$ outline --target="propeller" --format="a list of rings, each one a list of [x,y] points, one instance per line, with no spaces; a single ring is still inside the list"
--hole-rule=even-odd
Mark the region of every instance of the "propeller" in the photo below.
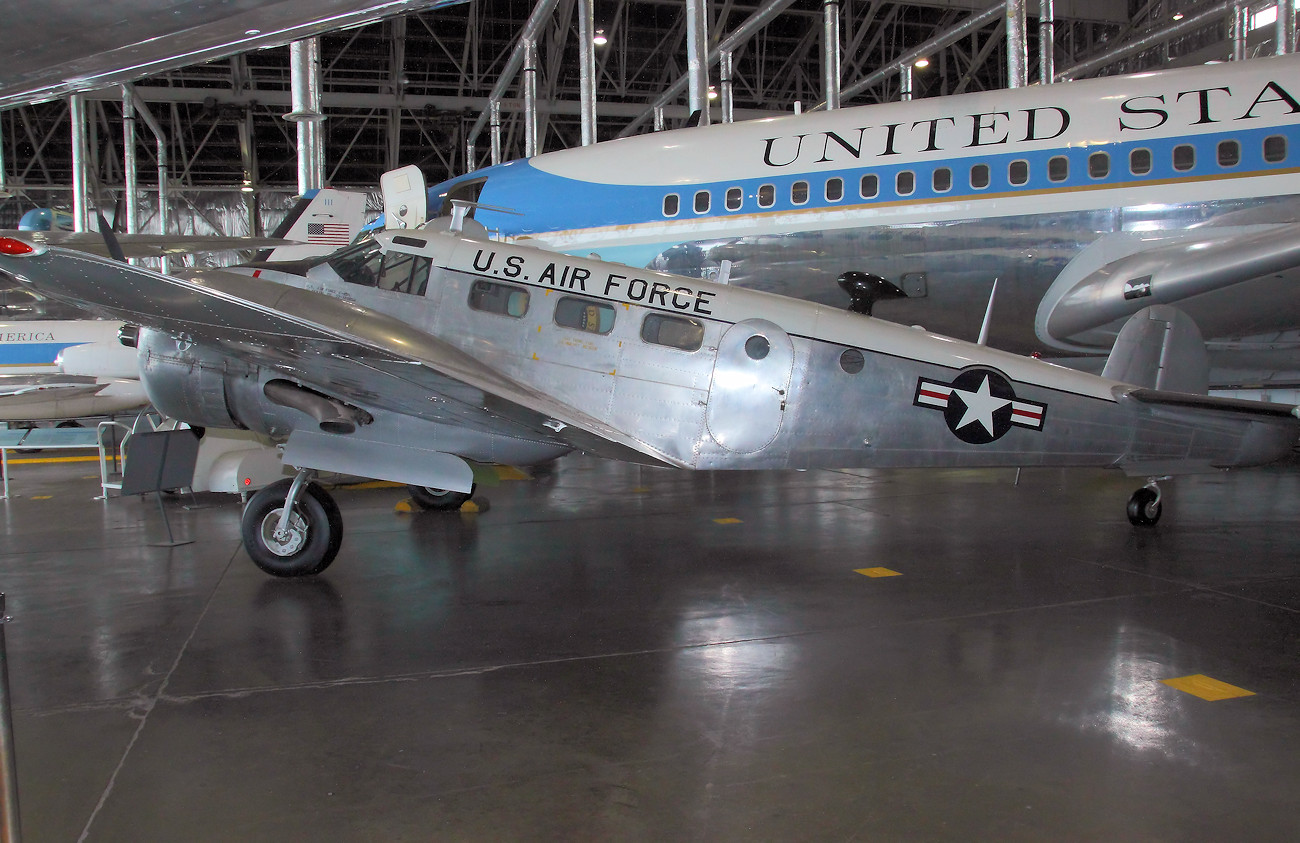
[[[117,261],[126,263],[127,261],[121,246],[101,211],[97,210],[97,214],[100,232],[103,238],[110,257]]]

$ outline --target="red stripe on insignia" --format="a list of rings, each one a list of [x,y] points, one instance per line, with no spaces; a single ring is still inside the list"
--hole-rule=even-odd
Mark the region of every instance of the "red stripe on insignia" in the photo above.
[[[936,399],[946,399],[950,397],[950,391],[940,393],[930,389],[924,388],[919,389],[919,395]]]

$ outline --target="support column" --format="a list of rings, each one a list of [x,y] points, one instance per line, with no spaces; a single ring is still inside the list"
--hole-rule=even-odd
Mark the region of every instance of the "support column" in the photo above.
[[[123,130],[123,160],[126,224],[126,233],[138,233],[139,205],[136,139],[136,118],[135,107],[130,89],[124,86],[122,90]]]
[[[298,191],[300,195],[324,185],[324,152],[321,104],[321,75],[319,41],[316,37],[290,43],[291,97],[292,111],[283,118],[297,124],[298,148]]]
[[[840,0],[823,0],[823,31],[822,48],[823,94],[826,110],[838,109],[840,105],[841,80],[840,23]]]
[[[82,232],[88,231],[88,199],[86,121],[85,99],[83,94],[72,94],[69,99],[69,116],[71,127],[73,214],[73,231]]]
[[[720,98],[723,123],[734,123],[733,61],[733,52],[729,51],[720,51],[719,58],[720,86]]]
[[[653,131],[657,132],[665,130],[665,114],[663,106],[654,106],[652,110],[652,119]]]
[[[1026,0],[1006,0],[1007,75],[1009,88],[1024,87],[1027,83],[1027,64],[1028,60],[1026,30]]]
[[[524,135],[525,145],[525,157],[531,158],[539,154],[538,141],[537,77],[538,67],[536,38],[524,39],[523,80],[525,115]]]
[[[699,126],[709,125],[708,78],[708,36],[707,31],[708,17],[707,0],[686,0],[687,28],[688,102],[691,113],[700,112]]]
[[[1054,0],[1040,0],[1039,41],[1039,84],[1052,84],[1054,75]]]
[[[1278,0],[1278,14],[1276,24],[1275,37],[1276,47],[1275,52],[1279,55],[1291,53],[1295,50],[1295,34],[1296,4],[1295,0]]]
[[[475,144],[473,140],[466,139],[466,162],[465,173],[473,172],[476,168],[475,154]]]
[[[595,70],[594,19],[594,0],[578,0],[581,100],[582,134],[582,145],[587,146],[596,142]]]
[[[1231,50],[1229,58],[1233,61],[1243,61],[1246,57],[1246,41],[1248,25],[1249,5],[1241,0],[1233,0],[1230,7],[1229,25]]]
[[[900,100],[905,102],[913,100],[913,65],[910,63],[900,65],[899,71],[900,79]]]
[[[489,102],[490,122],[490,144],[491,164],[496,165],[501,163],[502,157],[501,114],[501,104],[499,100],[493,100]]]

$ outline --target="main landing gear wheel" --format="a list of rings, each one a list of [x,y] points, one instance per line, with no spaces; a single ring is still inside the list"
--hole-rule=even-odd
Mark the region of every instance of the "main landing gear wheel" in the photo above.
[[[1158,489],[1147,486],[1139,489],[1129,499],[1126,509],[1128,520],[1135,526],[1154,526],[1158,521],[1162,513],[1162,506]]]
[[[442,511],[456,510],[473,496],[476,487],[474,483],[470,492],[466,493],[428,487],[409,485],[407,487],[414,502],[423,509],[427,510]]]
[[[341,545],[343,530],[342,517],[335,501],[319,484],[312,482],[301,483],[297,499],[293,502],[287,528],[281,531],[280,526],[285,504],[295,480],[284,479],[264,488],[253,495],[244,511],[241,522],[241,531],[244,547],[255,564],[268,574],[280,577],[308,576],[318,574],[332,563]]]

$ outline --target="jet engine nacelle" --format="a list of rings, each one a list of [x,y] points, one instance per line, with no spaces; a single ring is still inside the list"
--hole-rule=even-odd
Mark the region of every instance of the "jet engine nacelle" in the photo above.
[[[134,379],[137,373],[137,359],[135,349],[125,347],[119,343],[88,343],[71,346],[62,350],[55,361],[64,374],[103,378]]]

